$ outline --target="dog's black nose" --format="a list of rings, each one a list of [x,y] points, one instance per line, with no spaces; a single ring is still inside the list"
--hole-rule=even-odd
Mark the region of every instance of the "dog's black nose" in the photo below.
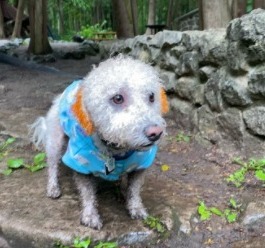
[[[151,125],[153,126],[149,126],[144,130],[145,134],[149,141],[154,142],[158,140],[161,136],[163,132],[163,129],[160,127],[156,125]]]

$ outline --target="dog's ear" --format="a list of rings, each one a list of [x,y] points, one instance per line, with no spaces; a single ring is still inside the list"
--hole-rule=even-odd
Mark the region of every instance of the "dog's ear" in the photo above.
[[[77,119],[77,120],[86,133],[87,135],[91,135],[94,131],[94,126],[89,114],[86,110],[83,103],[82,94],[82,89],[80,89],[77,93],[75,102],[72,106],[72,111],[75,116]]]
[[[169,110],[169,106],[168,101],[165,90],[163,90],[165,89],[161,87],[160,93],[161,109],[162,114],[166,114]]]

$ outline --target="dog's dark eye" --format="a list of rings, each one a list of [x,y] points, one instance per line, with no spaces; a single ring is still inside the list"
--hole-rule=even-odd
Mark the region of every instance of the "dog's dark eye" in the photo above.
[[[119,95],[115,95],[112,99],[112,101],[116,104],[121,104],[125,101],[124,100],[123,96],[118,94]]]
[[[152,104],[155,100],[155,98],[154,93],[151,93],[149,96],[149,100]]]

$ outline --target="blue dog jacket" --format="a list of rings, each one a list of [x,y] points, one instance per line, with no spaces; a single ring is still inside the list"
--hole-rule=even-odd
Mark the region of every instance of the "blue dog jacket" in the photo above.
[[[110,157],[102,153],[95,145],[91,136],[87,134],[73,112],[72,107],[76,100],[78,91],[79,91],[82,80],[75,81],[66,88],[60,99],[59,117],[61,125],[65,134],[69,137],[68,146],[66,151],[62,158],[65,165],[78,172],[84,174],[92,174],[107,180],[112,181],[118,180],[122,174],[136,170],[145,169],[151,166],[155,158],[157,150],[157,146],[155,145],[151,146],[148,150],[140,151],[130,151],[123,155],[122,156]]]

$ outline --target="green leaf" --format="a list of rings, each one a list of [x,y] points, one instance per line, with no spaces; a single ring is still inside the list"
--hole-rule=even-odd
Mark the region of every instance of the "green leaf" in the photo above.
[[[231,198],[230,198],[229,202],[232,208],[237,209],[238,207],[238,206],[235,199]]]
[[[0,147],[0,152],[3,152],[7,147],[8,146],[14,142],[15,140],[16,139],[12,137],[10,138],[9,138],[5,141],[4,142]]]
[[[165,232],[165,228],[162,222],[157,218],[152,216],[148,216],[144,221],[144,225],[145,224],[150,228],[155,230],[160,233],[161,233]]]
[[[211,207],[210,210],[212,213],[218,216],[223,216],[223,215],[222,211],[215,207]]]
[[[46,167],[46,163],[42,163],[42,164],[33,165],[25,167],[27,168],[32,172],[36,172],[40,170],[41,170]]]
[[[224,214],[225,212],[225,216],[228,222],[228,223],[232,223],[236,221],[237,219],[238,213],[235,212],[230,210],[231,209],[225,209]]]
[[[6,145],[9,145],[13,143],[13,141],[14,143],[16,139],[13,137],[8,138],[5,142]]]
[[[198,210],[197,210],[200,216],[200,218],[202,221],[207,220],[209,220],[210,219],[212,215],[211,211],[207,208],[203,201],[199,202]]]
[[[233,183],[236,187],[240,187],[242,185],[245,180],[245,175],[247,171],[247,169],[246,168],[242,168],[236,171],[227,178],[227,182],[229,182]]]
[[[63,245],[65,244],[61,244],[63,243],[59,240],[55,242],[54,247],[57,248],[71,248],[68,246]]]
[[[165,232],[165,228],[159,223],[157,223],[156,228],[157,232],[161,233]]]
[[[255,176],[260,180],[264,181],[265,179],[265,174],[263,170],[259,170],[255,172]]]
[[[2,171],[2,174],[6,176],[9,176],[12,172],[14,170],[10,169],[4,169],[6,170]]]
[[[7,163],[8,168],[15,169],[21,168],[23,166],[24,162],[24,160],[22,159],[9,159],[8,158]]]
[[[116,242],[101,242],[95,246],[93,247],[96,248],[118,248],[118,246]]]
[[[74,243],[74,248],[88,248],[91,242],[91,241],[90,239],[82,240],[78,239],[80,238],[75,238]]]
[[[183,141],[188,143],[190,141],[190,137],[188,136],[183,136]]]
[[[46,154],[44,153],[40,153],[35,156],[33,161],[34,165],[37,165],[44,162],[46,157]]]

